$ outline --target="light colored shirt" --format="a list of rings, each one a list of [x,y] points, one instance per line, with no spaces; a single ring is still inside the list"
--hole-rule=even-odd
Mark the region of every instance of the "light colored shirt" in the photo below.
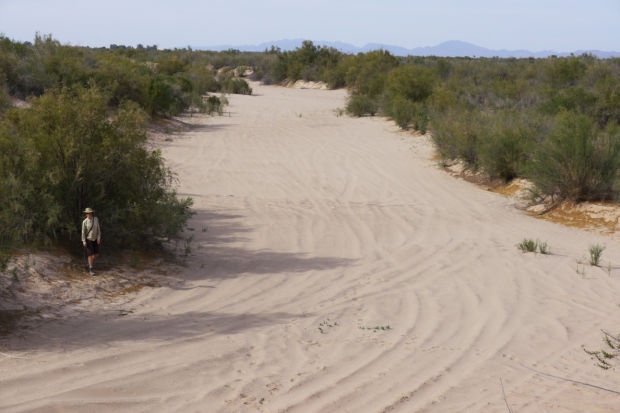
[[[92,219],[86,218],[82,223],[81,237],[83,244],[88,239],[92,241],[100,241],[101,237],[101,232],[98,217],[93,217]]]

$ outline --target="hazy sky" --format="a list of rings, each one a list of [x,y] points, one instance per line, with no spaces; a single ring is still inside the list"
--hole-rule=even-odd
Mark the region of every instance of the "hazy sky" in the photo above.
[[[161,48],[193,46],[256,44],[273,40],[301,38],[313,40],[341,41],[359,46],[369,43],[382,43],[410,48],[436,45],[447,40],[462,40],[493,49],[515,49],[569,51],[591,49],[620,51],[620,0],[528,0],[514,1],[492,0],[308,0],[302,1],[278,0],[98,0],[0,0],[0,33],[15,40],[32,40],[36,32],[50,34],[64,44],[96,46],[107,46],[113,43],[129,45],[157,45]]]

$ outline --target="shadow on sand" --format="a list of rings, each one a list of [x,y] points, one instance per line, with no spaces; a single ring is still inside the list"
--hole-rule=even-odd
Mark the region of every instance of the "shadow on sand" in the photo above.
[[[126,305],[99,305],[82,313],[70,315],[36,324],[3,341],[3,347],[10,350],[20,350],[50,348],[70,348],[88,345],[95,345],[119,341],[150,339],[161,340],[203,336],[207,334],[230,334],[266,325],[283,323],[290,319],[304,317],[300,314],[282,313],[233,314],[214,312],[190,312],[177,314],[157,315],[138,316],[133,314],[132,305],[129,301]],[[202,210],[197,210],[189,225],[193,230],[194,242],[203,245],[196,257],[190,254],[187,260],[178,257],[172,262],[163,263],[167,270],[160,272],[156,279],[161,282],[150,286],[158,289],[158,285],[175,290],[185,290],[217,288],[218,282],[238,277],[250,277],[254,275],[284,274],[291,275],[311,271],[326,270],[353,264],[357,260],[325,256],[309,256],[305,254],[245,249],[241,246],[253,230],[243,224],[244,215],[240,214]],[[102,276],[100,283],[105,278],[119,277],[111,274]],[[129,277],[128,273],[119,276]]]
[[[308,254],[271,251],[267,250],[250,250],[230,245],[248,240],[247,235],[253,230],[241,223],[244,217],[240,214],[220,213],[211,211],[197,210],[191,222],[194,229],[192,242],[201,246],[200,255],[200,263],[196,265],[196,274],[190,279],[222,279],[254,274],[300,273],[310,271],[324,270],[351,265],[355,260],[341,257],[319,256],[308,256]]]

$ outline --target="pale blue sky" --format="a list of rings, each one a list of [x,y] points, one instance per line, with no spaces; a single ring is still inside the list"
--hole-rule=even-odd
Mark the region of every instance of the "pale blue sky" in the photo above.
[[[155,44],[162,48],[227,44],[236,45],[261,43],[274,40],[300,38],[313,40],[340,41],[360,46],[369,43],[382,43],[410,48],[436,45],[447,40],[462,40],[493,49],[515,49],[568,51],[592,49],[620,51],[620,0],[531,0],[513,1],[491,0],[428,0],[424,1],[384,0],[308,0],[300,2],[288,0],[168,0],[0,0],[0,33],[19,41],[32,40],[35,33],[50,34],[63,44],[105,46],[113,43],[126,45]]]

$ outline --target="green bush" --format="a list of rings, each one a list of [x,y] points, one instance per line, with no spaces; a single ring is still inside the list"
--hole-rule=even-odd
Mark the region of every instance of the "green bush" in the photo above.
[[[523,175],[525,167],[537,138],[541,133],[541,125],[536,115],[528,111],[519,111],[510,110],[488,113],[483,123],[479,156],[482,169],[492,178],[500,178],[506,182]]]
[[[346,107],[347,112],[355,116],[361,117],[359,116],[369,115],[373,116],[377,113],[378,109],[378,104],[371,98],[365,95],[352,95]]]
[[[586,62],[579,57],[568,57],[566,58],[552,58],[547,60],[546,74],[548,80],[551,85],[556,87],[571,86],[575,85],[584,74],[587,68]]]
[[[538,249],[538,250],[541,254],[545,255],[549,255],[550,254],[550,250],[547,242],[538,241],[537,239]]]
[[[173,78],[168,76],[159,75],[150,79],[148,90],[147,101],[145,106],[149,114],[166,117],[176,115],[180,113],[189,106],[189,102],[184,98],[186,97],[182,88]]]
[[[102,223],[107,246],[139,246],[158,237],[172,237],[182,229],[190,215],[191,199],[178,199],[173,191],[174,175],[164,164],[160,152],[147,150],[145,146],[144,113],[134,102],[123,103],[115,115],[108,111],[108,97],[96,88],[53,89],[33,101],[30,108],[9,111],[0,122],[0,200],[0,240],[15,242],[48,241],[59,239],[78,240],[82,211],[87,206],[96,208]]]
[[[217,114],[222,115],[223,111],[223,104],[221,100],[216,96],[209,96],[206,102],[206,107],[204,111],[210,115],[214,113],[219,113]]]
[[[538,242],[531,239],[524,239],[524,240],[516,246],[523,252],[536,252],[538,246]]]
[[[360,94],[375,98],[383,94],[385,90],[385,84],[388,72],[399,65],[398,59],[391,55],[388,51],[380,50],[363,54],[361,53],[351,59],[342,60],[346,74],[345,78],[346,84],[355,94]]]
[[[436,81],[436,75],[432,69],[410,65],[400,65],[389,72],[387,76],[386,88],[388,92],[393,95],[400,95],[413,102],[420,102],[425,100],[432,94]]]
[[[177,56],[165,56],[157,62],[157,73],[171,76],[172,75],[185,71],[186,63],[182,59]]]
[[[587,116],[564,111],[556,117],[556,122],[546,139],[538,146],[528,169],[528,174],[540,195],[576,201],[584,201],[617,199],[617,182],[620,169],[620,130],[615,125],[611,125],[605,130],[599,130]]]
[[[220,81],[220,91],[224,93],[250,95],[252,94],[252,90],[246,80],[241,78],[236,78],[231,75],[225,75]]]
[[[479,167],[480,149],[480,142],[482,131],[482,122],[480,113],[476,111],[470,110],[460,107],[456,107],[440,112],[434,112],[431,122],[432,128],[432,139],[438,150],[441,157],[445,159],[457,159],[462,160],[467,168],[475,170]]]
[[[428,119],[424,105],[419,102],[414,102],[400,95],[396,95],[387,105],[386,103],[384,110],[387,115],[392,117],[398,126],[405,130],[412,126],[423,134],[426,133],[426,129],[428,124]]]
[[[0,115],[12,106],[12,103],[11,98],[2,81],[0,81]]]
[[[416,113],[416,104],[402,96],[398,95],[388,103],[384,109],[386,114],[392,117],[398,126],[402,129],[408,129],[414,118]]]
[[[145,64],[133,61],[127,58],[108,53],[98,55],[96,62],[96,68],[91,72],[91,77],[99,87],[106,91],[110,99],[110,105],[117,106],[123,101],[128,99],[138,103],[145,109],[148,107],[149,93],[149,88],[151,79],[154,75]]]
[[[600,258],[605,248],[605,247],[598,244],[594,244],[589,247],[590,261],[590,265],[594,266],[598,266],[600,262]]]

